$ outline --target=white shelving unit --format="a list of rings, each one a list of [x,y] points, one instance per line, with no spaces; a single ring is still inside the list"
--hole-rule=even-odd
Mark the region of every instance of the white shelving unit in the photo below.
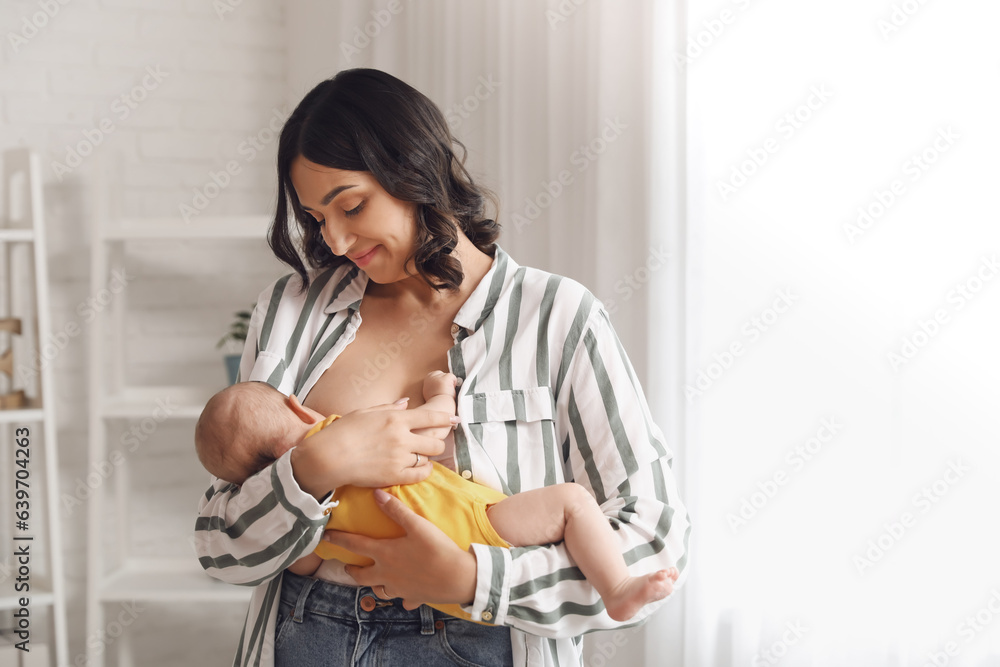
[[[59,667],[69,665],[61,537],[58,522],[58,470],[55,383],[50,363],[33,364],[24,355],[42,350],[42,342],[51,340],[51,322],[40,159],[27,148],[5,150],[3,157],[3,214],[0,218],[0,245],[4,250],[7,296],[1,318],[16,317],[22,322],[21,337],[9,336],[14,370],[28,365],[33,371],[24,375],[16,370],[12,379],[3,378],[4,392],[24,390],[26,400],[21,407],[0,410],[0,423],[7,447],[1,448],[0,470],[2,494],[0,508],[6,521],[14,517],[16,461],[14,451],[17,428],[28,428],[30,478],[24,481],[28,482],[30,520],[26,531],[16,530],[13,524],[4,536],[2,551],[9,560],[11,571],[0,586],[0,611],[6,613],[20,608],[20,597],[29,598],[29,614],[33,622],[30,648],[40,650],[37,635],[38,610],[47,608],[51,611],[53,654]],[[11,558],[18,545],[29,545],[31,571],[28,591],[15,591],[19,564]],[[26,265],[25,272],[19,273],[21,258]],[[44,560],[37,554],[46,553]]]
[[[116,519],[116,554],[104,547],[103,527],[108,516],[124,518],[134,490],[129,487],[127,457],[114,474],[113,502],[107,503],[106,493],[96,492],[88,502],[87,636],[91,637],[105,628],[104,606],[131,601],[171,603],[247,603],[252,591],[210,579],[193,556],[187,559],[154,559],[133,557],[129,552],[128,522]],[[166,420],[195,420],[216,388],[189,386],[129,386],[126,382],[124,358],[125,340],[125,313],[128,306],[128,286],[113,299],[105,315],[111,321],[108,334],[89,336],[89,457],[91,465],[106,459],[109,424],[116,421],[147,418],[157,398],[172,406]],[[188,224],[181,218],[120,219],[109,213],[107,186],[98,179],[94,187],[94,207],[91,228],[91,292],[97,294],[107,283],[115,269],[124,269],[126,247],[133,241],[156,241],[240,240],[264,243],[270,219],[265,216],[200,217]],[[119,667],[130,667],[134,662],[128,631],[115,641]],[[103,651],[88,644],[88,666],[103,666]],[[142,456],[139,449],[132,457]]]

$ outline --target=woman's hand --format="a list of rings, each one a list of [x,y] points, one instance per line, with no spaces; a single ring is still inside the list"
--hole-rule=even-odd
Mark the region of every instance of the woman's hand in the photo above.
[[[376,563],[366,567],[348,565],[345,569],[359,584],[373,587],[380,597],[403,598],[404,609],[414,609],[425,603],[472,604],[475,594],[477,565],[475,556],[470,551],[464,551],[431,522],[416,514],[396,498],[380,489],[375,489],[375,497],[383,512],[406,531],[404,538],[378,539],[337,531],[326,531],[324,539],[357,554],[371,558]]]
[[[294,476],[302,489],[319,499],[332,490],[345,485],[373,487],[415,483],[427,479],[433,467],[427,458],[444,452],[443,440],[411,433],[414,429],[449,427],[453,426],[453,416],[443,412],[424,410],[406,410],[406,403],[382,405],[351,412],[305,440],[291,451],[291,462]],[[420,465],[414,466],[418,454],[422,456]]]

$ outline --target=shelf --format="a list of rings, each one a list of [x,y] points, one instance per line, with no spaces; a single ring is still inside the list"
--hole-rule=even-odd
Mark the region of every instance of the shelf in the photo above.
[[[29,228],[25,229],[5,228],[0,228],[0,242],[29,242],[34,240],[34,230]]]
[[[201,239],[240,239],[264,241],[272,219],[267,216],[226,216],[224,217],[197,217],[188,222],[179,217],[161,218],[126,219],[110,222],[101,231],[102,238],[106,240],[178,240]]]
[[[44,421],[44,411],[40,408],[18,408],[16,409],[10,409],[0,410],[0,423],[38,422]]]
[[[99,598],[102,602],[130,601],[134,600],[182,602],[248,602],[253,588],[228,584],[214,579],[204,572],[193,559],[189,560],[131,560],[121,569],[114,572],[102,582]]]
[[[153,416],[153,411],[158,411],[156,416],[171,419],[198,419],[207,401],[217,390],[191,386],[144,386],[124,388],[120,393],[106,397],[100,415],[105,418],[120,418],[135,419]]]
[[[49,590],[40,590],[33,581],[31,587],[31,591],[23,594],[12,594],[0,596],[0,610],[11,610],[20,607],[20,597],[24,596],[29,598],[31,607],[52,605],[54,601],[54,594]]]

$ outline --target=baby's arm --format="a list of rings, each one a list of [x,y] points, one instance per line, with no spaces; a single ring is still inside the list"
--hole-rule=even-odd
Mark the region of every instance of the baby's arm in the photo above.
[[[457,379],[455,375],[441,371],[433,371],[424,379],[423,394],[425,401],[423,405],[414,409],[444,412],[452,415],[456,414],[456,407],[455,392]],[[442,428],[430,428],[414,430],[414,433],[443,440],[447,437],[451,429],[449,426]]]

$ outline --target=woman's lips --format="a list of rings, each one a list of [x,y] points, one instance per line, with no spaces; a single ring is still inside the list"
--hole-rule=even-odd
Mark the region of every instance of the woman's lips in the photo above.
[[[365,254],[361,256],[357,257],[352,260],[358,267],[362,268],[369,263],[375,254],[379,247],[380,246],[375,246],[369,251]]]

